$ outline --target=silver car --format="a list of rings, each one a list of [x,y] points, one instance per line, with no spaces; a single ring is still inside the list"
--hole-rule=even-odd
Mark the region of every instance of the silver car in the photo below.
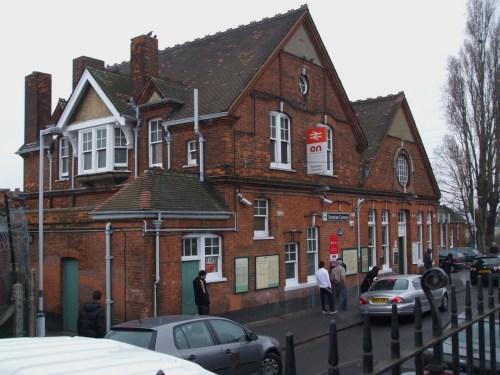
[[[430,311],[431,307],[421,285],[421,275],[415,274],[408,275],[394,275],[379,278],[373,283],[368,291],[360,295],[359,300],[359,309],[362,314],[366,312],[371,316],[390,316],[392,313],[392,305],[396,304],[398,315],[413,315],[414,311],[415,299],[419,296],[423,312]],[[442,312],[448,310],[448,297],[446,287],[436,289],[431,291],[437,306],[438,306]]]
[[[235,322],[228,319],[212,316],[173,315],[132,321],[113,326],[105,337],[107,338],[135,345],[171,355],[194,362],[206,369],[221,375],[232,375],[232,352],[237,352],[239,356],[239,374],[267,374],[278,375],[282,374],[281,346],[277,339],[256,334]]]

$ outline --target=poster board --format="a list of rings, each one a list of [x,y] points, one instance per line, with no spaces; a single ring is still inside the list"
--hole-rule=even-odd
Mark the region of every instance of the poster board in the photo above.
[[[279,255],[275,254],[277,255],[259,256],[255,257],[255,278],[256,290],[257,290],[275,287],[279,287]]]
[[[235,286],[235,293],[241,293],[249,291],[249,258],[247,257],[234,258],[234,264]]]
[[[343,261],[346,265],[346,275],[357,274],[358,272],[358,264],[357,249],[343,249],[342,255],[342,259]]]

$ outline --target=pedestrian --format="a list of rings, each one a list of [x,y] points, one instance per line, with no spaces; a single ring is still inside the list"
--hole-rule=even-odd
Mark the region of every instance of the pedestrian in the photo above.
[[[347,270],[347,266],[340,257],[339,259],[338,257],[337,261],[340,261],[342,266],[343,267],[346,272]]]
[[[426,270],[428,270],[432,268],[433,264],[432,249],[428,248],[424,260],[424,265]]]
[[[197,277],[193,281],[193,286],[195,298],[195,302],[198,308],[198,315],[209,315],[210,313],[209,309],[210,301],[209,295],[206,282],[206,276],[207,274],[205,270],[200,270]]]
[[[346,290],[345,277],[346,273],[344,268],[342,264],[343,263],[341,259],[337,259],[336,263],[330,274],[330,279],[333,280],[334,285],[335,289],[335,294],[337,298],[337,306],[340,311],[347,311],[347,301]]]
[[[368,291],[374,280],[378,275],[379,270],[378,266],[373,266],[371,270],[367,273],[360,287],[360,292],[363,293],[367,291]]]
[[[452,281],[451,276],[451,272],[454,267],[454,262],[452,253],[449,253],[447,257],[442,261],[441,267],[445,272],[448,277],[449,282],[451,285]]]
[[[330,276],[328,272],[325,268],[325,262],[321,260],[319,263],[319,267],[316,273],[316,281],[318,286],[320,290],[320,294],[322,310],[322,314],[334,314],[337,312],[334,308],[334,301],[333,294],[331,286]],[[326,309],[326,301],[328,298],[329,310]]]
[[[95,290],[92,295],[92,299],[85,302],[79,312],[77,323],[77,327],[78,335],[86,337],[101,338],[105,336],[106,332],[106,325],[105,314],[100,302],[103,293],[99,290]]]
[[[494,255],[498,255],[499,252],[496,242],[492,242],[490,247],[489,249],[489,253]]]

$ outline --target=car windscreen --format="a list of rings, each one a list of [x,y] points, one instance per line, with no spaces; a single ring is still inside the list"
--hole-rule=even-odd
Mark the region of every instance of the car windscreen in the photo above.
[[[148,330],[125,330],[111,329],[105,337],[105,338],[126,343],[148,349],[154,350],[155,347],[154,342],[156,335],[156,331]]]
[[[370,291],[393,290],[407,290],[409,284],[408,280],[404,279],[381,279],[383,280],[378,280],[374,283],[370,289]]]
[[[489,265],[494,265],[499,264],[499,259],[495,257],[490,257],[492,258],[481,258],[480,261],[481,262],[484,264]]]

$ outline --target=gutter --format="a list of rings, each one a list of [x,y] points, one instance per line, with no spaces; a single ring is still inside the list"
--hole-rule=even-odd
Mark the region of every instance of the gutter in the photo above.
[[[200,168],[200,181],[204,181],[204,144],[205,140],[199,129],[198,98],[198,89],[194,89],[194,130],[199,140],[199,146]]]

